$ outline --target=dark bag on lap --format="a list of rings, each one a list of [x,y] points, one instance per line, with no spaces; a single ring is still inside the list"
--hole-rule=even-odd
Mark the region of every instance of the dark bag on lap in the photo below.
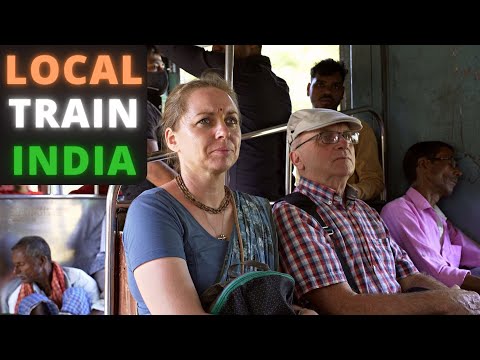
[[[243,267],[254,267],[257,271],[246,272],[239,276],[222,283],[215,284],[208,288],[200,297],[204,310],[212,314],[223,315],[295,315],[292,305],[293,299],[294,279],[288,274],[270,270],[266,264],[261,263],[254,261],[246,261]],[[232,267],[242,266],[243,265],[233,265]]]

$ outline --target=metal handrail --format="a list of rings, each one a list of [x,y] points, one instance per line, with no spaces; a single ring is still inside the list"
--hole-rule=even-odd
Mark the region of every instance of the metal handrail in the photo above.
[[[258,137],[274,134],[278,133],[285,132],[285,137],[287,137],[286,131],[287,129],[287,124],[283,124],[247,133],[242,135],[241,139],[246,140]],[[286,139],[285,168],[285,194],[289,194],[291,191],[291,178],[292,166],[290,161],[289,152],[288,139]]]
[[[226,45],[225,50],[225,80],[232,89],[233,89],[233,78],[234,56],[234,45]]]
[[[117,198],[121,185],[110,185],[108,189],[106,201],[105,238],[105,299],[104,297],[105,305],[105,315],[112,315],[114,311],[113,307],[114,285],[115,253],[115,229],[114,229],[116,222],[113,221],[113,217],[116,213],[117,205]]]
[[[116,221],[113,220],[118,208],[128,208],[132,200],[126,201],[118,201],[118,195],[120,191],[121,185],[110,185],[106,196],[105,243],[105,299],[104,297],[105,305],[105,315],[112,315],[114,312],[114,305],[113,301],[114,297],[114,279],[115,259],[115,250]]]

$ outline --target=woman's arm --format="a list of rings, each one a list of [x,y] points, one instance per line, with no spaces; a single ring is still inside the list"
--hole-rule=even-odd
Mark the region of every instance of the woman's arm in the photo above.
[[[168,257],[150,261],[141,265],[134,270],[134,274],[138,287],[145,302],[152,315],[158,314],[169,315],[204,315],[206,314],[201,305],[198,295],[191,278],[185,260],[177,257]]]

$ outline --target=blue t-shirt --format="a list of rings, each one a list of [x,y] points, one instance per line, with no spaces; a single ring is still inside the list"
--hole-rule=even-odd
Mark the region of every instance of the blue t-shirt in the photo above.
[[[133,272],[138,266],[155,259],[166,257],[179,257],[186,260],[194,285],[199,295],[218,280],[226,254],[229,242],[219,240],[208,233],[192,216],[181,203],[162,188],[154,188],[144,192],[132,202],[129,208],[124,229],[123,240],[127,262],[129,287],[132,294],[137,301],[139,314],[150,314],[149,310],[144,302],[136,283]],[[238,241],[235,226],[230,237],[230,241]]]

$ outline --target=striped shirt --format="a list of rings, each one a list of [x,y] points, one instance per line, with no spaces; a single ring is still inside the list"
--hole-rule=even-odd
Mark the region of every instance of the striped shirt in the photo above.
[[[397,280],[418,272],[406,253],[391,239],[387,228],[377,212],[361,200],[356,198],[356,191],[348,185],[346,189],[346,203],[344,204],[341,197],[332,189],[302,177],[295,190],[309,196],[317,206],[317,211],[326,223],[333,231],[333,235],[328,235],[311,215],[295,206],[283,201],[276,203],[273,210],[275,222],[278,228],[280,264],[281,268],[295,278],[296,283],[295,294],[298,299],[312,290],[347,281],[345,274],[333,246],[334,241],[346,259],[346,264],[360,293],[401,293],[401,286]]]

